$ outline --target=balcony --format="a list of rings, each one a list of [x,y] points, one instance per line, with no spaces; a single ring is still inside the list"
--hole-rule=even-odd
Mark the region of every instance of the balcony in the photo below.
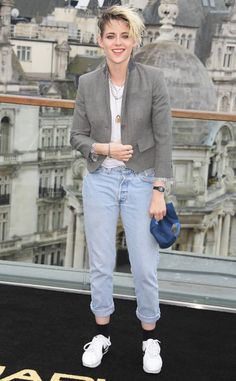
[[[14,153],[10,153],[6,154],[3,154],[5,155],[0,154],[0,165],[16,165],[17,163],[17,161],[18,155]]]
[[[40,148],[39,151],[39,159],[43,161],[54,160],[58,160],[62,159],[67,160],[71,160],[75,157],[75,153],[74,152],[70,146],[58,146],[56,147],[48,147]]]
[[[15,237],[10,240],[8,240],[0,241],[0,254],[1,252],[0,260],[3,255],[6,258],[12,254],[13,253],[19,252],[19,250],[21,247],[21,240],[19,237]]]
[[[66,193],[62,187],[57,189],[51,188],[41,187],[43,188],[39,188],[39,198],[42,199],[60,199],[64,197]]]

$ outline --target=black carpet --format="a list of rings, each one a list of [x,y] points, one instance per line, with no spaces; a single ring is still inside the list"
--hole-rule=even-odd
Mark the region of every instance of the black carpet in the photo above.
[[[62,381],[74,379],[88,381],[131,381],[148,381],[152,380],[179,381],[236,381],[236,314],[208,311],[161,305],[162,317],[159,324],[159,339],[161,343],[163,362],[162,372],[158,375],[148,375],[143,372],[142,367],[141,336],[138,321],[135,316],[135,301],[116,300],[116,311],[112,319],[112,346],[110,351],[104,358],[102,365],[96,369],[92,370],[82,367],[81,358],[83,345],[89,341],[94,331],[93,317],[89,309],[89,297],[84,295],[34,289],[12,286],[0,285],[0,380],[4,380],[7,376],[24,369],[30,369],[36,371],[33,379],[30,372],[22,378],[9,378],[15,380],[50,381],[54,373],[60,373],[71,375],[55,379]],[[1,366],[6,366],[5,371],[1,374]]]

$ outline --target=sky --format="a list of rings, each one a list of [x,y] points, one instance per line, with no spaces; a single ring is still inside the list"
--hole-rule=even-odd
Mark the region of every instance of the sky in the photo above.
[[[90,0],[78,0],[78,5],[77,3],[76,8],[82,8],[87,7]],[[105,0],[98,0],[100,8],[101,6],[102,8],[104,1]]]

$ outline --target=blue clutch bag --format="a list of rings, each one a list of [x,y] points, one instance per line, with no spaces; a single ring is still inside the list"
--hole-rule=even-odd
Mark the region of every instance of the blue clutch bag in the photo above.
[[[151,219],[150,227],[150,231],[153,236],[154,236],[160,247],[161,248],[167,248],[173,245],[179,235],[181,226],[173,204],[172,202],[166,204],[166,215],[162,220],[158,221],[154,218]]]

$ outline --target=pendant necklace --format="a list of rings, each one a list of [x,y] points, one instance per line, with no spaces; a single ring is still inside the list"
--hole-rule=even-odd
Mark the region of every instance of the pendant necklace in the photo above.
[[[121,87],[115,86],[112,82],[110,78],[109,79],[110,87],[112,96],[113,96],[115,100],[116,110],[117,111],[117,100],[118,102],[121,98],[122,100],[123,92],[124,85],[120,86]],[[121,122],[121,117],[120,113],[117,112],[116,118],[115,116],[115,122],[120,124]]]

